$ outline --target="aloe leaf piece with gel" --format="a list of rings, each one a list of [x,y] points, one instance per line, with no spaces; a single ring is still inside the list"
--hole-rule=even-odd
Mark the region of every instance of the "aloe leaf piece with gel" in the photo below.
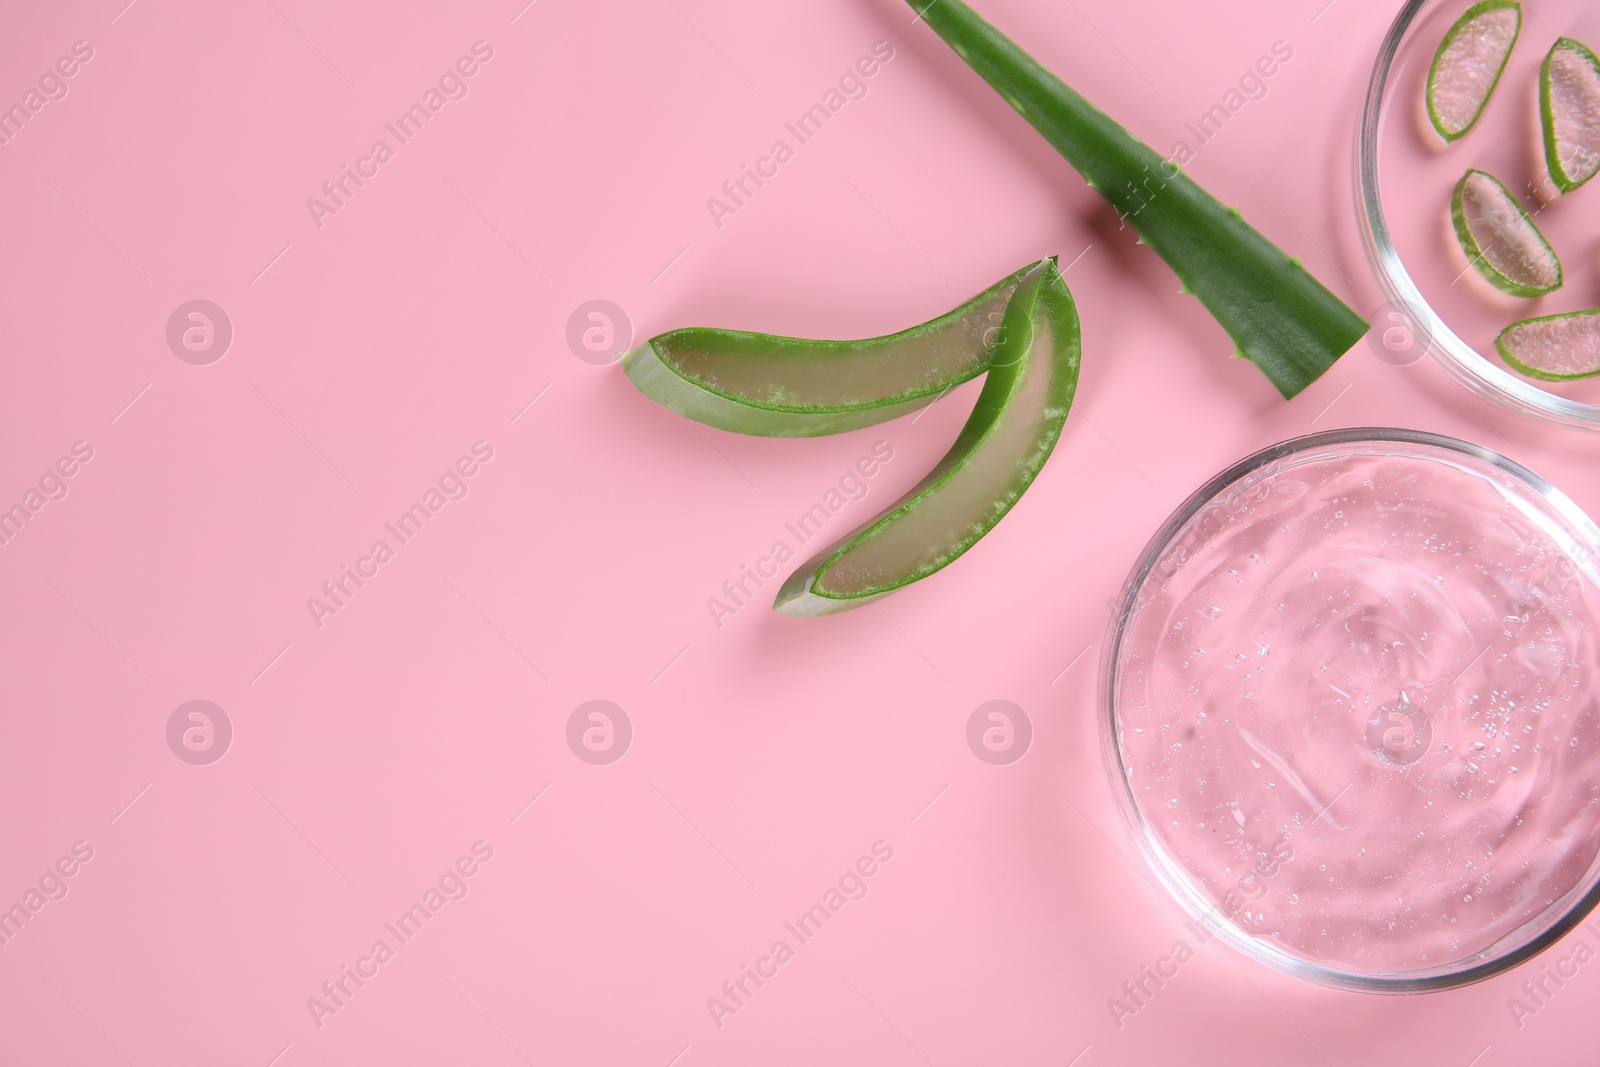
[[[1525,375],[1547,381],[1565,381],[1586,378],[1600,374],[1600,309],[1536,317],[1513,324],[1501,332],[1496,341],[1497,349],[1508,364]]]
[[[1038,264],[1031,264],[997,282],[962,305],[930,321],[894,334],[862,340],[816,340],[694,326],[657,335],[625,355],[621,363],[629,378],[647,397],[695,421],[732,432],[769,437],[807,437],[843,432],[886,421],[927,405],[947,390],[982,373],[988,365],[1004,311],[1022,278]]]
[[[1489,282],[1506,293],[1523,298],[1535,298],[1562,288],[1563,276],[1559,258],[1514,196],[1497,178],[1483,171],[1470,168],[1458,183],[1452,197],[1452,219],[1458,240],[1472,267]]]
[[[1600,60],[1586,45],[1562,36],[1552,47],[1541,66],[1539,95],[1547,169],[1556,188],[1565,195],[1600,173]]]
[[[1368,331],[1367,323],[1244,220],[1237,209],[1225,207],[1186,175],[1056,77],[959,0],[908,0],[919,16],[1046,138],[1131,225],[1177,274],[1185,291],[1195,295],[1235,341],[1236,354],[1252,360],[1286,398],[1293,397],[1315,380]]]
[[[1428,116],[1435,130],[1450,143],[1472,130],[1498,84],[1521,29],[1521,6],[1513,0],[1485,0],[1470,7],[1447,31],[1431,64],[1425,91]]]
[[[1058,440],[1075,392],[1080,364],[1080,329],[1075,303],[1052,257],[1032,269],[1010,300],[984,385],[974,409],[951,449],[922,481],[875,518],[809,560],[787,579],[775,600],[774,611],[797,616],[824,615],[863,605],[941,570],[973,546],[1009,511],[1036,477]]]

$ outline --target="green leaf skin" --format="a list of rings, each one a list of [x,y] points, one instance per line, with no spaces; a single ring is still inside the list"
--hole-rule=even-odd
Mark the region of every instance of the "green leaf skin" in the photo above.
[[[978,542],[1011,508],[1036,477],[1059,438],[1075,392],[1080,364],[1080,328],[1075,305],[1053,258],[1035,267],[1019,286],[1005,313],[1001,334],[977,404],[951,449],[921,482],[875,518],[812,558],[786,580],[775,600],[774,611],[801,617],[828,614],[867,604],[945,567]]]
[[[1195,295],[1230,335],[1240,355],[1252,360],[1286,398],[1292,398],[1320,376],[1368,331],[1364,321],[1274,245],[1171,164],[1066,85],[959,0],[910,0],[912,8],[981,76],[1048,140],[1131,225],[1177,274],[1185,290]]]
[[[987,368],[1004,310],[1024,275],[1038,264],[1028,264],[951,311],[918,326],[882,337],[845,341],[816,340],[710,328],[684,328],[656,336],[623,356],[622,368],[639,390],[661,405],[698,422],[731,432],[770,437],[805,437],[839,433],[886,421],[924,406],[949,389],[980,374]]]

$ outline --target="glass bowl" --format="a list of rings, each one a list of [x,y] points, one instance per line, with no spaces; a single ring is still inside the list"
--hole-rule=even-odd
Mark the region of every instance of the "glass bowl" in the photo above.
[[[1586,187],[1558,199],[1546,188],[1537,101],[1538,66],[1558,35],[1572,36],[1600,49],[1600,6],[1586,0],[1541,0],[1524,4],[1522,29],[1499,84],[1475,127],[1447,149],[1423,116],[1424,85],[1433,56],[1448,27],[1471,5],[1471,0],[1407,0],[1385,36],[1373,68],[1361,114],[1356,151],[1358,214],[1368,255],[1388,302],[1373,318],[1373,329],[1392,355],[1379,357],[1403,365],[1428,351],[1467,387],[1519,411],[1561,424],[1600,430],[1600,377],[1567,383],[1535,382],[1512,371],[1493,348],[1501,329],[1522,318],[1600,307],[1600,266],[1595,249],[1600,236],[1600,191]],[[1538,300],[1523,300],[1493,291],[1467,265],[1450,226],[1450,199],[1455,185],[1470,166],[1491,172],[1513,192],[1560,255],[1565,275],[1564,288]]]
[[[1103,655],[1099,691],[1103,753],[1129,829],[1155,876],[1191,915],[1247,956],[1294,975],[1339,988],[1411,993],[1478,981],[1535,955],[1583,920],[1600,894],[1600,529],[1560,492],[1524,467],[1479,446],[1414,430],[1356,429],[1320,433],[1269,447],[1222,472],[1187,499],[1149,542],[1123,588]]]

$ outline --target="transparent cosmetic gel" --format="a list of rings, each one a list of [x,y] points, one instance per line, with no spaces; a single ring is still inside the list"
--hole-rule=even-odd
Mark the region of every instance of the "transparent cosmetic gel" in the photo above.
[[[1101,679],[1108,761],[1145,857],[1180,901],[1249,955],[1302,977],[1351,988],[1413,992],[1479,980],[1536,953],[1581,919],[1595,903],[1600,848],[1600,591],[1596,578],[1600,532],[1570,501],[1530,472],[1478,446],[1406,430],[1352,430],[1301,438],[1245,460],[1190,498],[1151,544],[1125,589]]]

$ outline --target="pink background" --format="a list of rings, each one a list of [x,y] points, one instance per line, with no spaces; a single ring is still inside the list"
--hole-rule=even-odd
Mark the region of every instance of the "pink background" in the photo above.
[[[1102,771],[1092,696],[1108,603],[1148,534],[1195,485],[1247,451],[1308,430],[1370,424],[1408,425],[1480,441],[1534,467],[1600,514],[1599,440],[1522,421],[1460,391],[1431,360],[1397,368],[1361,344],[1306,393],[1285,404],[1166,270],[1007,107],[892,0],[747,5],[724,0],[412,4],[101,0],[16,6],[0,39],[0,102],[18,100],[80,39],[94,55],[1,151],[5,386],[0,392],[0,502],[9,507],[80,440],[94,455],[1,551],[1,906],[20,900],[78,840],[94,854],[0,951],[0,1062],[23,1064],[1035,1064],[1568,1064],[1587,1059],[1600,967],[1587,965],[1519,1029],[1506,1004],[1541,963],[1458,992],[1404,999],[1333,992],[1278,975],[1193,935],[1135,864]],[[968,386],[916,420],[809,442],[739,438],[682,422],[568,349],[567,318],[585,300],[614,300],[642,335],[696,322],[840,337],[884,332],[932,316],[1032,258],[1060,252],[1082,312],[1086,357],[1077,402],[1053,461],[1014,512],[958,565],[878,606],[819,621],[772,616],[762,599],[716,626],[706,604],[881,439],[895,454],[831,526],[841,533],[915,482],[952,440],[974,393]],[[1163,152],[1280,39],[1295,56],[1187,169],[1365,313],[1379,304],[1353,230],[1348,155],[1358,99],[1389,3],[987,0],[983,11]],[[719,229],[705,203],[881,39],[896,51],[856,100]],[[466,87],[319,229],[305,204],[480,39],[494,50]],[[467,487],[319,629],[306,605],[479,440],[494,449]],[[706,1005],[879,840],[894,857],[720,1029]],[[368,950],[478,840],[494,849],[466,886],[319,1028],[306,1002]],[[1016,701],[1035,725],[1031,750],[1009,767],[980,763],[964,740],[970,712],[991,698]],[[205,367],[179,361],[164,339],[169,314],[193,298],[220,304],[236,332],[226,356]],[[633,723],[631,749],[606,767],[581,762],[565,741],[568,716],[592,698],[615,701]],[[167,747],[168,716],[194,698],[223,707],[235,734],[221,761],[194,767]],[[1120,1028],[1106,1002],[1183,938],[1196,955]]]

